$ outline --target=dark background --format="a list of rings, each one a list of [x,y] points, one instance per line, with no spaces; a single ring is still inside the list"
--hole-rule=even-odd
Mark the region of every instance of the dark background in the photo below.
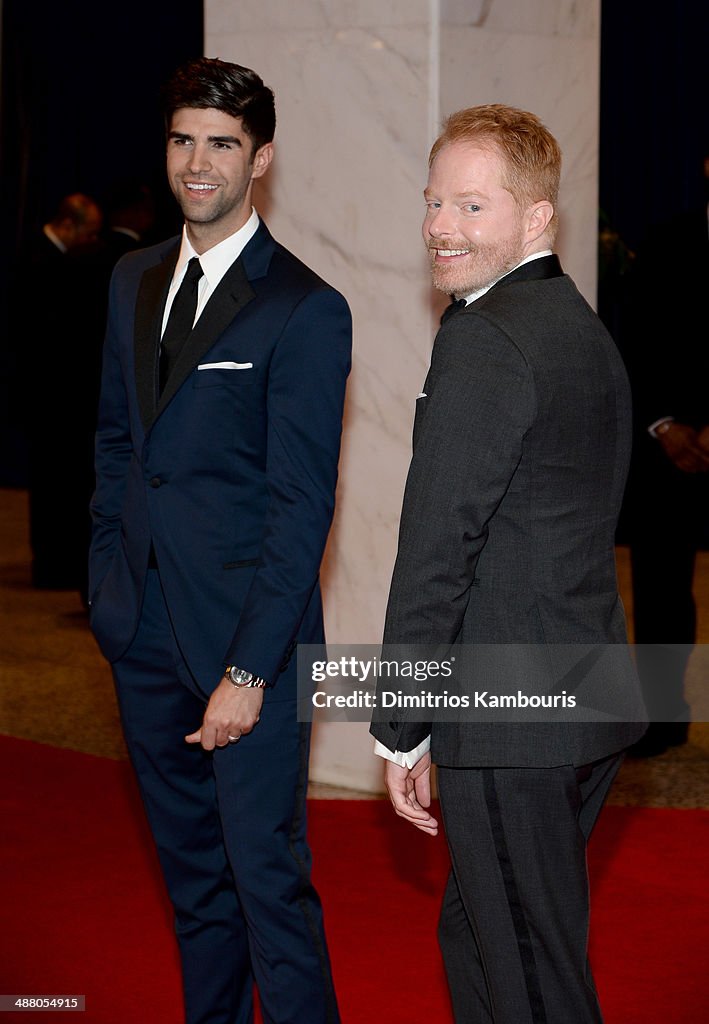
[[[0,486],[24,486],[26,478],[26,454],[23,433],[12,403],[17,383],[11,377],[17,345],[32,345],[32,338],[8,337],[8,274],[20,246],[54,214],[61,197],[73,192],[85,192],[100,202],[113,184],[127,177],[138,177],[153,187],[158,207],[157,237],[166,237],[180,228],[176,207],[166,183],[164,167],[164,134],[158,95],[163,81],[182,61],[203,55],[203,0],[121,0],[120,4],[105,4],[92,0],[2,0],[2,74],[0,120],[0,212],[2,227],[0,290],[0,382]],[[56,343],[69,343],[58,331]]]
[[[599,202],[610,222],[631,249],[635,251],[655,225],[669,221],[674,214],[698,207],[707,200],[703,178],[703,158],[709,155],[709,1],[699,0],[602,0],[601,45],[600,144]]]
[[[158,202],[158,234],[163,237],[180,228],[165,180],[163,134],[158,102],[160,84],[181,61],[203,54],[202,0],[125,0],[114,8],[89,0],[71,0],[62,4],[40,0],[4,0],[2,36],[2,100],[0,110],[0,198],[3,233],[0,281],[0,362],[2,417],[0,421],[0,486],[25,486],[25,454],[22,433],[9,410],[13,388],[8,353],[33,340],[7,336],[7,277],[19,245],[52,215],[61,196],[82,190],[100,200],[113,182],[127,175],[139,176],[153,186]],[[655,225],[706,200],[701,160],[709,151],[707,48],[709,40],[709,4],[704,0],[602,0],[599,207],[614,243],[632,252]],[[609,272],[601,260],[601,278],[606,281],[623,272],[622,258]],[[603,314],[613,328],[613,286]]]

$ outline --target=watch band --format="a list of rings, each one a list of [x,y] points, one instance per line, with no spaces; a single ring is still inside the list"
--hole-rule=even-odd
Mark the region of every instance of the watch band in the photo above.
[[[227,666],[225,670],[225,677],[237,688],[265,688],[269,685],[266,680],[236,666]]]

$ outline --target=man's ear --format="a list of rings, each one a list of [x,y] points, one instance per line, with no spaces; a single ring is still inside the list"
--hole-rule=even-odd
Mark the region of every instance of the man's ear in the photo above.
[[[252,179],[259,178],[265,173],[269,166],[273,157],[273,144],[269,142],[265,144],[255,151],[252,163]]]
[[[536,203],[528,209],[527,232],[529,242],[537,241],[546,231],[551,221],[554,214],[554,209],[551,203],[545,200]]]

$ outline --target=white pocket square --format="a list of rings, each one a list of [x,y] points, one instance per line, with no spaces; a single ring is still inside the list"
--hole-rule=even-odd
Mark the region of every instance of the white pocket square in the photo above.
[[[231,361],[224,361],[222,362],[217,362],[201,364],[196,368],[199,370],[222,369],[235,370],[244,370],[253,368],[253,362],[240,363]]]
[[[417,395],[417,400],[421,398],[426,398],[428,397],[426,393],[422,392]]]

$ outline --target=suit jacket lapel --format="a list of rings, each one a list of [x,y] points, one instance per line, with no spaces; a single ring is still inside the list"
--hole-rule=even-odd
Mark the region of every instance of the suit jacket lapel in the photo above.
[[[143,424],[147,431],[155,416],[158,384],[158,357],[161,322],[167,294],[179,253],[180,245],[179,241],[169,250],[161,262],[144,273],[141,279],[136,300],[134,335],[134,352],[137,398]]]
[[[160,414],[204,355],[245,305],[252,300],[255,294],[246,275],[242,258],[240,256],[229,269],[208,301],[178,359],[157,405],[156,416]]]
[[[562,276],[563,272],[557,254],[552,254],[548,256],[540,257],[522,265],[500,279],[490,290],[492,291],[510,284],[523,281],[539,280]]]
[[[262,220],[257,231],[240,256],[228,270],[202,312],[175,366],[162,396],[158,400],[158,355],[163,311],[180,249],[180,238],[167,250],[160,264],[147,270],[141,279],[136,302],[135,327],[135,366],[138,403],[146,432],[206,353],[235,317],[256,296],[250,281],[266,275],[276,244]]]

